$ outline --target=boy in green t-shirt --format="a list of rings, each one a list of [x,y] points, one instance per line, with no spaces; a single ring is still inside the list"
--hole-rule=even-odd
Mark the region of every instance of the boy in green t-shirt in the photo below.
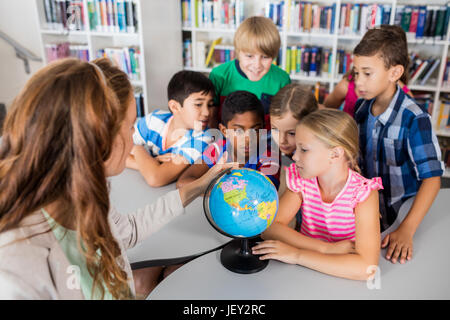
[[[248,17],[240,26],[235,33],[234,40],[234,45],[237,58],[214,68],[210,74],[210,78],[215,87],[216,93],[214,102],[217,107],[215,119],[220,123],[221,107],[223,102],[228,94],[238,90],[242,90],[250,92],[256,95],[261,101],[264,107],[266,128],[270,130],[270,125],[269,108],[271,99],[281,88],[290,83],[289,75],[283,70],[272,63],[277,56],[279,51],[281,42],[279,32],[272,20],[260,16]],[[217,123],[211,125],[217,128]]]

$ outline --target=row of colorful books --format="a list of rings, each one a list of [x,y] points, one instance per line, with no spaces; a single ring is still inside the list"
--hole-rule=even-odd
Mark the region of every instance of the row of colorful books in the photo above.
[[[416,39],[431,38],[438,40],[444,39],[446,34],[450,16],[450,3],[445,6],[412,6],[398,5],[397,7],[394,24],[401,26],[409,37],[415,37]]]
[[[137,118],[140,118],[145,116],[144,98],[143,95],[142,89],[138,87],[134,89],[134,97],[136,102],[136,106]]]
[[[214,48],[214,63],[215,65],[220,64],[231,61],[231,60],[235,59],[235,51],[233,46],[220,45],[216,45]]]
[[[87,0],[90,28],[91,30],[99,32],[112,32],[135,33],[137,29],[138,22],[136,16],[136,4],[131,0]]]
[[[419,106],[424,110],[428,112],[431,116],[432,115],[434,103],[434,94],[430,92],[418,91],[415,90],[413,93],[414,95],[414,99]]]
[[[140,59],[141,53],[139,47],[125,47],[121,48],[107,48],[101,49],[97,51],[97,57],[106,57],[110,59],[113,63],[128,75],[130,79],[138,81],[141,79],[140,72],[140,65],[141,67]]]
[[[305,46],[289,46],[286,51],[286,60],[285,69],[289,74],[308,76],[327,77],[331,75],[332,57],[332,49],[328,48]]]
[[[47,44],[45,46],[46,61],[49,63],[56,60],[69,57],[79,58],[80,60],[89,61],[89,50],[87,45],[83,44],[73,44],[66,42],[61,43]]]
[[[84,24],[85,26],[83,11],[83,0],[72,0],[68,1],[64,0],[43,0],[43,4],[47,29],[58,30],[70,29],[71,30],[84,30]]]
[[[408,71],[409,73],[409,84],[425,85],[433,74],[438,72],[440,63],[440,58],[430,57],[424,57],[413,51],[410,55],[410,67]]]
[[[181,0],[182,18],[183,27],[212,28],[236,28],[245,18],[245,0]],[[193,3],[193,7],[192,7],[191,3]]]
[[[287,25],[288,30],[292,32],[304,32],[325,33],[334,34],[335,17],[336,9],[336,4],[332,4],[331,6],[326,6],[304,1],[292,1],[289,15]]]
[[[283,26],[283,18],[286,11],[285,1],[273,0],[269,0],[265,2],[264,11],[264,16],[271,19],[274,23],[276,25],[280,28],[284,27]]]
[[[367,30],[372,28],[375,26],[383,24],[389,24],[391,12],[391,5],[383,4],[375,4],[357,3],[353,4],[349,3],[345,3],[341,5],[340,11],[339,32],[342,35],[349,35],[354,34],[363,35]]]

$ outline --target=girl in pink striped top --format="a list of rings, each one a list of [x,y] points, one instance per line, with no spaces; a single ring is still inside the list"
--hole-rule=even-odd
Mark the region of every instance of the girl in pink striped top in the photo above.
[[[366,280],[376,268],[380,250],[380,233],[378,201],[378,191],[382,186],[380,178],[367,179],[360,175],[356,159],[359,151],[357,125],[351,116],[339,110],[324,109],[313,112],[302,119],[297,127],[295,136],[297,148],[292,159],[296,162],[286,169],[286,183],[288,188],[281,198],[278,213],[273,224],[262,236],[266,240],[253,247],[253,253],[262,255],[259,259],[276,259],[287,263],[298,264],[332,275],[353,279]],[[300,233],[287,226],[301,206],[302,212],[302,223]]]

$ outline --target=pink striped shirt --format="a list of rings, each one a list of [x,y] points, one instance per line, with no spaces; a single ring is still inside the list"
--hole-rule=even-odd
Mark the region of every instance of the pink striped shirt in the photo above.
[[[294,163],[286,169],[286,183],[288,188],[296,193],[301,193],[303,199],[301,207],[302,211],[302,222],[300,232],[307,236],[330,242],[334,242],[344,240],[355,240],[355,220],[354,209],[358,203],[365,201],[372,190],[378,190],[383,189],[382,185],[381,178],[377,177],[368,180],[356,172],[350,169],[347,181],[343,188],[333,201],[332,203],[323,202],[321,196],[316,177],[312,179],[305,179],[301,178]]]

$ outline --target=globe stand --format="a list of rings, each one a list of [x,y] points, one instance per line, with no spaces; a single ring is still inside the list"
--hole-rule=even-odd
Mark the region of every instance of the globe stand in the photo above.
[[[259,257],[252,254],[250,248],[249,243],[249,239],[245,238],[246,239],[237,239],[233,240],[222,249],[220,257],[222,265],[229,270],[233,272],[244,274],[249,274],[258,272],[264,269],[268,264],[269,260],[259,260]]]

